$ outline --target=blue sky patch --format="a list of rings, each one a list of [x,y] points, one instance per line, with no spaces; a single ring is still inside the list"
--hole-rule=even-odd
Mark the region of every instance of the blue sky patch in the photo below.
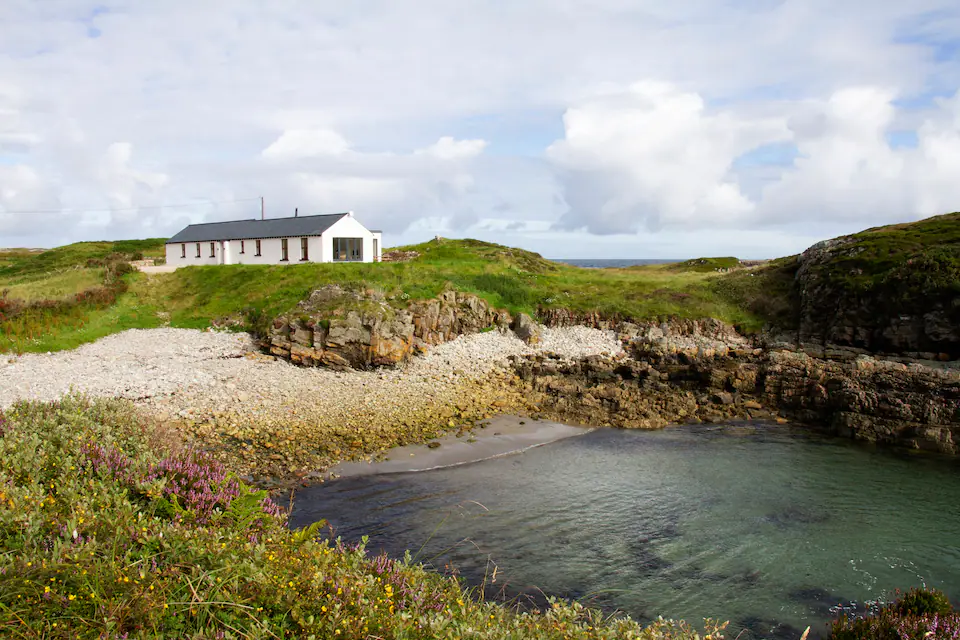
[[[886,134],[886,139],[891,149],[910,148],[916,148],[918,144],[918,136],[916,131],[909,131],[903,130],[901,131],[891,131]]]
[[[547,147],[565,136],[562,113],[554,110],[537,110],[518,113],[484,114],[467,118],[458,122],[452,135],[457,139],[484,139],[490,143],[485,152],[486,155],[529,156],[541,156]]]
[[[762,166],[790,166],[800,154],[795,144],[791,142],[778,142],[763,145],[751,150],[735,159],[732,165],[733,170],[739,170]]]
[[[97,6],[91,11],[89,15],[81,21],[86,27],[86,34],[88,38],[94,39],[99,38],[102,34],[102,30],[93,23],[98,16],[108,13],[108,8],[103,6]]]

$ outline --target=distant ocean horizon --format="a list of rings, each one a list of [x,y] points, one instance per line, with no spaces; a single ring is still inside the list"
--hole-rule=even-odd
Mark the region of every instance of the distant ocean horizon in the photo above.
[[[574,266],[586,268],[623,268],[640,265],[665,264],[684,261],[681,259],[610,259],[592,258],[574,259],[552,258],[552,261],[568,264]]]

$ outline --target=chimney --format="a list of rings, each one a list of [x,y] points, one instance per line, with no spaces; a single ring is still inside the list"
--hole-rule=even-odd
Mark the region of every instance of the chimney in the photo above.
[[[295,212],[294,216],[295,218],[298,217],[298,208],[295,208]]]

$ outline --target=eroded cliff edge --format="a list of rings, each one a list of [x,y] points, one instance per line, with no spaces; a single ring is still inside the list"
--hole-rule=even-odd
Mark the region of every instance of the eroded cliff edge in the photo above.
[[[786,419],[816,426],[853,439],[956,454],[960,451],[960,369],[941,364],[906,363],[841,352],[832,359],[814,357],[799,351],[762,348],[721,323],[709,320],[672,322],[643,326],[625,323],[618,327],[627,352],[619,357],[592,357],[574,360],[545,355],[512,358],[518,381],[545,416],[564,421],[629,428],[657,428],[681,422],[715,422],[733,419]]]
[[[549,327],[581,325],[616,332],[625,353],[572,359],[549,353],[511,357],[511,395],[526,397],[533,413],[561,421],[626,428],[658,428],[677,423],[744,419],[789,420],[810,424],[855,439],[953,454],[960,452],[960,371],[955,362],[917,361],[906,355],[897,360],[871,355],[855,347],[790,342],[790,334],[771,332],[753,336],[740,335],[733,326],[714,320],[673,319],[661,322],[633,323],[592,314],[575,314],[556,309],[541,312],[538,319]],[[525,340],[536,342],[538,329],[530,318],[492,309],[481,298],[452,291],[397,311],[375,293],[350,292],[328,287],[314,293],[295,313],[275,320],[268,346],[274,355],[302,365],[362,368],[399,364],[437,344],[480,331],[514,331]]]

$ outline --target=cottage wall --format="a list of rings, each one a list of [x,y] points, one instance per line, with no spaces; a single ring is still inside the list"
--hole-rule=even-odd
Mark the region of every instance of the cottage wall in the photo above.
[[[220,263],[221,252],[219,242],[215,242],[215,253],[214,257],[210,257],[210,242],[199,242],[201,250],[200,258],[196,258],[196,243],[192,242],[180,243],[167,244],[165,247],[165,254],[167,265],[183,266],[198,265],[214,265]],[[186,244],[186,257],[181,259],[181,244]]]
[[[289,262],[281,262],[282,252],[281,238],[269,238],[261,239],[261,256],[256,256],[256,239],[244,239],[241,254],[241,240],[232,240],[221,242],[216,240],[214,257],[210,257],[210,242],[201,242],[201,257],[196,259],[196,242],[186,242],[186,257],[181,258],[181,243],[171,243],[166,245],[166,259],[168,265],[179,266],[228,264],[257,264],[261,265],[284,264],[301,264],[301,236],[288,237]],[[363,262],[379,261],[382,251],[381,233],[373,234],[351,216],[343,218],[329,228],[320,236],[308,236],[308,262],[329,262],[333,260],[333,238],[363,238]],[[373,238],[377,238],[377,254],[374,258],[373,245]]]

